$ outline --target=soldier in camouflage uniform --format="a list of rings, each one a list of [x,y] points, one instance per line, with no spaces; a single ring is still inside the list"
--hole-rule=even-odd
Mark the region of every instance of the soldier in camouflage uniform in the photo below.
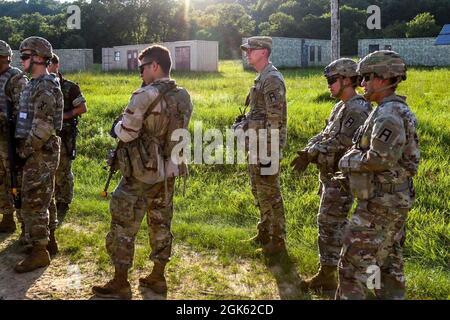
[[[173,214],[173,198],[175,178],[186,174],[186,164],[175,161],[171,153],[177,143],[170,138],[174,130],[187,128],[193,108],[189,94],[185,89],[177,86],[174,80],[170,79],[171,59],[167,48],[160,46],[151,46],[140,53],[139,57],[141,77],[144,85],[134,92],[120,120],[113,127],[113,135],[119,138],[119,147],[116,152],[118,165],[122,174],[122,179],[113,193],[110,205],[110,210],[112,218],[110,230],[106,238],[106,247],[115,267],[115,274],[113,279],[103,286],[93,286],[93,293],[102,297],[131,299],[131,289],[128,280],[128,271],[133,263],[135,237],[146,214],[152,251],[150,257],[154,264],[151,274],[139,280],[140,285],[162,294],[167,292],[167,286],[164,274],[165,267],[170,258],[172,245],[171,222]]]
[[[376,102],[378,106],[355,135],[355,145],[340,159],[339,168],[348,177],[350,189],[357,199],[357,208],[350,221],[344,236],[343,247],[339,263],[339,284],[336,298],[341,299],[365,299],[373,285],[377,297],[383,299],[404,299],[405,291],[405,279],[403,268],[402,248],[406,218],[415,198],[412,178],[416,175],[420,158],[418,137],[416,133],[416,118],[406,103],[406,98],[395,94],[397,86],[402,80],[406,80],[406,66],[402,58],[394,51],[382,50],[370,54],[359,62],[358,72],[363,79],[362,84],[365,90],[366,99]],[[379,286],[371,280],[379,278]]]
[[[0,226],[0,233],[11,233],[15,231],[16,227],[13,215],[15,210],[10,191],[10,177],[8,155],[7,126],[6,104],[8,100],[12,103],[13,115],[15,117],[19,108],[19,102],[20,94],[27,82],[26,76],[18,69],[11,66],[12,51],[9,45],[0,39],[0,128],[1,132],[0,137],[0,209],[3,216]],[[22,239],[24,236],[24,226],[21,220],[19,210],[17,214],[18,219],[21,223],[22,229]]]
[[[57,133],[61,140],[61,149],[59,166],[56,173],[55,186],[55,195],[51,207],[53,211],[55,207],[54,202],[56,202],[57,216],[59,223],[63,220],[73,198],[74,177],[72,171],[72,162],[76,156],[76,140],[78,132],[77,126],[79,121],[78,117],[87,112],[86,101],[81,92],[79,85],[69,80],[65,79],[59,71],[59,58],[55,53],[51,60],[51,64],[48,68],[48,72],[57,74],[59,78],[62,92],[64,97],[64,104],[63,125],[62,130]]]
[[[286,89],[283,77],[279,71],[275,68],[269,60],[273,40],[269,37],[251,37],[241,46],[241,50],[245,51],[249,65],[253,67],[259,74],[255,80],[245,103],[250,106],[250,110],[245,117],[245,129],[254,130],[257,134],[264,129],[268,130],[267,145],[267,150],[271,150],[271,143],[279,143],[279,150],[277,150],[277,168],[276,172],[265,173],[264,169],[273,166],[274,163],[264,163],[258,158],[256,164],[249,163],[249,171],[251,183],[251,189],[260,211],[260,221],[258,225],[258,234],[250,240],[262,245],[263,253],[271,255],[285,252],[285,217],[283,201],[280,188],[280,174],[279,165],[281,158],[281,150],[286,146],[287,118]],[[278,132],[278,136],[272,137],[271,129]]]
[[[60,144],[60,139],[56,134],[62,125],[63,98],[58,79],[56,75],[48,73],[47,68],[53,53],[51,44],[45,39],[38,37],[29,37],[21,43],[20,48],[23,70],[31,74],[31,79],[21,93],[15,134],[18,153],[24,162],[22,173],[22,207],[21,212],[25,225],[26,232],[29,236],[33,246],[30,254],[15,266],[15,271],[20,273],[27,272],[49,265],[50,261],[49,251],[56,245],[54,235],[49,233],[49,207],[54,188],[55,173],[59,162]]]
[[[371,111],[371,105],[361,96],[356,93],[355,89],[358,82],[357,65],[352,59],[343,58],[334,61],[325,68],[324,74],[327,80],[329,89],[332,97],[340,100],[334,107],[324,130],[310,140],[306,148],[300,151],[292,163],[295,169],[300,172],[304,171],[310,162],[316,163],[320,173],[319,178],[321,189],[321,200],[317,220],[319,232],[318,242],[320,257],[320,268],[318,274],[303,282],[304,287],[318,290],[336,290],[337,284],[337,266],[342,245],[343,232],[347,222],[347,217],[353,202],[353,197],[349,192],[345,181],[333,179],[337,176],[339,158],[352,146],[352,138],[357,128],[363,124]]]

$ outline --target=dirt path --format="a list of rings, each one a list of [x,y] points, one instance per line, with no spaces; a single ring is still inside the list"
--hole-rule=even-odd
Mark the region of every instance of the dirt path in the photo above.
[[[223,264],[214,254],[200,254],[185,247],[175,246],[174,250],[174,258],[168,266],[167,275],[169,291],[167,296],[158,295],[147,289],[141,289],[138,285],[139,277],[146,275],[151,268],[150,261],[143,270],[131,270],[130,275],[134,299],[281,299],[296,299],[301,298],[292,275],[284,278],[276,275],[283,273],[278,266],[268,267],[259,261],[241,259],[230,264]],[[52,261],[51,265],[26,274],[18,274],[14,272],[13,268],[16,263],[25,257],[23,249],[16,241],[17,235],[0,237],[0,299],[95,299],[91,292],[91,286],[107,282],[111,275],[97,270],[94,256],[92,261],[87,261],[77,264],[71,264],[68,256],[58,254]]]

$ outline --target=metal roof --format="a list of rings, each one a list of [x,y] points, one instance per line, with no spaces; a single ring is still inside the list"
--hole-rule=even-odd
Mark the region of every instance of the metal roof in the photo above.
[[[436,45],[450,45],[450,24],[445,24],[440,33],[436,39],[435,44]]]

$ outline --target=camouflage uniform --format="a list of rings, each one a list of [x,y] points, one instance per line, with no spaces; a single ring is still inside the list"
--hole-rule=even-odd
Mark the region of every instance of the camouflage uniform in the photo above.
[[[280,151],[278,151],[280,158],[276,160],[281,161],[281,151],[286,146],[287,124],[287,116],[286,89],[284,79],[281,73],[269,62],[266,67],[262,70],[255,80],[247,99],[250,110],[246,117],[248,124],[248,129],[253,129],[258,133],[260,129],[279,129],[279,143]],[[258,234],[264,237],[268,237],[276,243],[284,243],[285,235],[285,217],[283,201],[280,188],[280,174],[279,165],[276,173],[269,175],[263,175],[261,169],[266,166],[258,160],[258,164],[249,164],[249,172],[251,184],[251,189],[260,212],[260,221],[258,225]],[[248,39],[247,43],[241,46],[241,49],[245,50],[249,48],[271,48],[271,39],[267,37],[253,37]],[[271,136],[269,131],[267,142],[268,146],[267,150],[271,150]]]
[[[59,212],[67,209],[67,207],[72,201],[73,197],[74,177],[72,171],[72,162],[76,156],[76,139],[78,132],[77,126],[78,122],[78,117],[64,120],[62,130],[58,131],[58,135],[61,139],[61,146],[60,159],[55,178],[55,193],[49,209],[50,213],[50,224],[56,227],[58,223],[55,219],[59,218],[63,219],[63,212]],[[64,98],[64,113],[70,111],[75,107],[86,101],[79,88],[78,84],[63,78],[61,72],[58,76],[60,80],[62,93]],[[60,205],[67,205],[64,209]],[[59,205],[59,211],[57,208]]]
[[[55,197],[57,203],[61,203],[70,204],[73,198],[73,185],[74,179],[71,167],[76,155],[76,144],[78,117],[67,120],[64,120],[62,129],[58,134],[61,138],[61,147],[60,162],[56,174]],[[75,107],[86,102],[78,84],[63,78],[61,74],[59,74],[64,100],[64,112],[70,111]]]
[[[33,244],[47,245],[48,239],[49,214],[48,210],[54,189],[54,179],[59,160],[60,144],[60,139],[55,133],[61,129],[62,122],[63,98],[58,78],[53,74],[41,76],[28,82],[20,97],[20,103],[15,136],[18,142],[18,154],[25,162],[22,172],[22,206],[21,213],[25,223],[25,228]]]
[[[345,299],[365,299],[369,291],[367,281],[369,276],[368,267],[373,266],[379,267],[381,272],[381,288],[375,291],[377,297],[385,299],[404,299],[405,279],[403,271],[402,243],[406,218],[415,198],[412,177],[417,173],[419,160],[419,146],[416,131],[417,121],[404,99],[394,94],[383,99],[380,104],[370,115],[355,137],[356,144],[340,160],[339,167],[349,178],[350,189],[357,199],[357,208],[351,219],[345,235],[339,265],[339,287],[336,298]],[[378,51],[369,55],[360,62],[358,68],[361,75],[374,73],[387,79],[394,78],[399,82],[406,79],[406,67],[399,55],[391,51]]]
[[[12,201],[12,197],[10,191],[10,179],[8,155],[7,129],[6,106],[6,100],[10,100],[13,107],[13,116],[16,117],[19,104],[20,94],[27,83],[27,77],[17,68],[10,67],[0,75],[0,128],[1,132],[0,137],[0,209],[3,214],[12,216],[15,210]],[[18,219],[22,222],[19,212],[17,212]]]
[[[314,137],[308,145],[306,149],[313,153],[318,151],[316,162],[320,172],[319,178],[321,186],[321,197],[319,211],[317,219],[319,234],[318,241],[320,257],[320,262],[322,266],[337,266],[342,245],[342,237],[344,229],[347,223],[347,216],[351,208],[353,201],[353,197],[349,192],[345,182],[340,180],[335,180],[338,162],[340,158],[352,145],[352,137],[357,128],[363,124],[371,110],[371,105],[362,96],[356,95],[344,103],[341,101],[335,105],[332,111],[326,127],[318,136]]]
[[[163,78],[134,92],[121,120],[115,127],[115,132],[120,140],[128,147],[117,150],[119,166],[123,176],[118,186],[113,193],[110,205],[110,210],[112,218],[110,230],[106,238],[106,248],[115,266],[130,268],[133,262],[135,237],[146,213],[152,250],[150,258],[153,262],[165,263],[170,260],[172,241],[173,237],[170,230],[173,211],[172,201],[173,197],[175,177],[185,174],[185,170],[170,160],[171,149],[175,144],[168,142],[174,129],[187,127],[192,110],[192,106],[189,95],[183,88],[177,87],[174,81],[167,78]],[[160,94],[170,88],[170,91],[161,98]]]

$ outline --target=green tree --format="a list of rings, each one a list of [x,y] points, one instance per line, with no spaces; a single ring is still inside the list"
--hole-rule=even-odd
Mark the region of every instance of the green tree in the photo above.
[[[262,23],[259,27],[261,35],[278,36],[283,37],[287,37],[294,36],[296,28],[295,21],[293,17],[285,13],[281,12],[278,12],[273,14],[269,17],[269,21]]]
[[[440,30],[440,27],[436,23],[434,16],[428,12],[424,12],[417,15],[413,20],[409,21],[406,25],[406,37],[410,38],[417,37],[436,37]]]

